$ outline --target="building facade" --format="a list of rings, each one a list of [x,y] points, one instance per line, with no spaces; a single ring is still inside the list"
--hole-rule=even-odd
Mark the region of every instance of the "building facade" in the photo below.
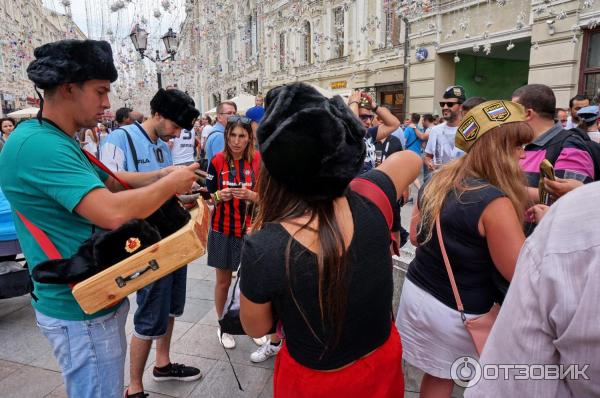
[[[3,114],[31,106],[36,106],[39,102],[31,82],[27,77],[26,68],[33,59],[33,49],[48,42],[69,38],[85,38],[84,34],[77,26],[68,15],[63,15],[43,7],[42,0],[19,1],[13,0],[0,0],[0,25],[3,29],[0,33],[0,101]]]
[[[304,81],[334,93],[346,93],[351,89],[367,90],[400,117],[409,112],[441,112],[438,103],[445,87],[452,84],[463,84],[468,95],[490,98],[509,98],[513,90],[526,83],[542,83],[551,86],[556,93],[558,106],[566,107],[570,97],[578,93],[597,96],[600,85],[600,2],[591,0],[439,0],[402,1],[390,0],[256,0],[232,1],[188,0],[186,4],[187,17],[181,32],[180,53],[186,54],[181,66],[173,65],[170,77],[194,95],[203,111],[242,92],[255,94],[285,83]]]

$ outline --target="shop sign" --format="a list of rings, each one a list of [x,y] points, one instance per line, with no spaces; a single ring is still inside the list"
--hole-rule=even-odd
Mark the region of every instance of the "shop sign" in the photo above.
[[[332,90],[339,89],[343,89],[347,88],[347,81],[343,80],[345,81],[337,81],[330,83],[330,87]]]

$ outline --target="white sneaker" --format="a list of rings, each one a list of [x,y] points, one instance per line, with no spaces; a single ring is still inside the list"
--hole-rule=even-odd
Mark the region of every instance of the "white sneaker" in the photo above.
[[[236,344],[236,343],[232,335],[225,333],[221,334],[220,328],[217,330],[219,341],[226,349],[231,349],[235,348]]]
[[[268,341],[251,354],[250,359],[253,363],[257,363],[265,361],[269,358],[276,355],[279,351],[282,345],[281,341],[277,346],[271,344],[270,339]]]
[[[254,343],[259,346],[261,346],[267,342],[268,341],[270,341],[269,335],[267,335],[260,338],[253,338]]]

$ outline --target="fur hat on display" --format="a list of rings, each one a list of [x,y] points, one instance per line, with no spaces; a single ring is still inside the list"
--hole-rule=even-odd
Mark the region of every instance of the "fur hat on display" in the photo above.
[[[195,104],[192,98],[187,94],[177,89],[169,89],[167,90],[160,88],[152,99],[150,103],[151,110],[158,113],[164,117],[172,121],[182,128],[188,130],[192,129],[194,120],[201,114],[195,107]]]
[[[275,88],[267,93],[265,115],[258,129],[257,134],[262,160],[270,175],[289,190],[309,200],[331,199],[342,195],[350,182],[359,172],[364,162],[366,150],[364,141],[365,129],[339,95],[329,100],[312,87],[302,83],[295,83]]]
[[[34,51],[35,60],[30,63],[27,69],[28,78],[34,82],[37,87],[43,89],[49,89],[65,83],[77,83],[92,80],[108,80],[113,83],[119,77],[114,65],[111,45],[107,41],[86,40],[62,40],[37,47]]]
[[[112,231],[102,231],[94,233],[90,238],[83,242],[74,255],[66,259],[49,260],[41,263],[34,267],[31,272],[34,280],[41,283],[64,284],[76,283],[88,278],[156,243],[175,232],[187,224],[191,218],[190,214],[182,207],[175,196],[167,201],[155,212],[144,220],[133,220]]]

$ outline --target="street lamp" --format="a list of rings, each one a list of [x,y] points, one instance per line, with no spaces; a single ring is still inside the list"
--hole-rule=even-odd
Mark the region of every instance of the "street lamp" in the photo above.
[[[177,34],[170,28],[169,28],[167,33],[161,38],[165,46],[168,56],[161,60],[159,52],[157,48],[155,57],[148,56],[145,52],[147,50],[148,32],[137,24],[135,24],[130,35],[130,38],[136,51],[140,53],[141,58],[146,58],[155,63],[157,70],[157,77],[158,89],[162,88],[162,78],[160,64],[169,59],[173,60],[177,50],[178,42]]]

